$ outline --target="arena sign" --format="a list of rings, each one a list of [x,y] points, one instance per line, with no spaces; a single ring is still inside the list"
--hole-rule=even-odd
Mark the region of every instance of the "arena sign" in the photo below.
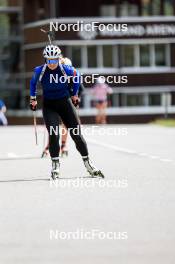
[[[141,24],[129,25],[127,26],[127,30],[119,30],[117,31],[112,29],[112,24],[110,28],[106,25],[105,24],[103,28],[94,28],[93,27],[91,31],[82,30],[77,33],[78,35],[81,39],[85,39],[106,38],[112,37],[113,38],[126,38],[131,37],[129,38],[136,37],[136,38],[143,37],[175,37],[175,25],[173,24],[165,24],[161,23],[163,24],[149,24],[143,25],[145,24],[139,25]]]

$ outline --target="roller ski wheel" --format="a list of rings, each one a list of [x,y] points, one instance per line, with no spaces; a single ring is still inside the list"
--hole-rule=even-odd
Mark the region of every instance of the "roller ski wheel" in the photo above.
[[[51,176],[52,180],[58,180],[59,178],[59,174],[55,172],[51,172]]]
[[[94,166],[89,158],[85,158],[87,159],[83,159],[84,163],[85,166],[87,170],[91,177],[96,177],[105,178],[103,172],[102,174],[101,170],[98,169]]]
[[[52,180],[56,180],[59,179],[60,173],[60,165],[59,160],[52,160],[52,165],[51,176]]]
[[[99,170],[100,171],[94,171],[93,173],[88,171],[91,177],[95,178],[96,177],[105,178],[104,174]]]

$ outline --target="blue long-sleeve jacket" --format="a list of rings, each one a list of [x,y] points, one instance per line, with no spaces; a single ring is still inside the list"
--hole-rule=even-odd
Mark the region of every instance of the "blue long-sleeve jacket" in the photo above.
[[[44,66],[45,65],[40,65],[42,66],[39,66],[34,69],[34,73],[30,82],[30,96],[36,96],[37,92],[37,84],[39,81],[40,75],[42,75],[41,84],[43,91],[43,95],[44,99],[48,99],[50,100],[55,99],[59,99],[67,96],[68,98],[70,95],[70,84],[67,83],[69,82],[64,79],[66,79],[59,65],[58,66],[55,70],[50,70],[47,66],[46,68],[43,75],[42,74],[42,70]],[[79,73],[74,67],[67,65],[62,64],[63,69],[68,77],[70,76],[74,76],[74,82],[72,82],[71,96],[77,95],[78,93],[79,88],[80,84],[80,75]],[[62,82],[59,80],[63,80]]]

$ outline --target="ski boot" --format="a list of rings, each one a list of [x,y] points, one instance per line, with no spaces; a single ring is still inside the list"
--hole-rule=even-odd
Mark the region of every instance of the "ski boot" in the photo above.
[[[42,153],[41,158],[44,158],[48,156],[49,152],[48,148],[45,148]]]
[[[59,159],[52,159],[52,167],[51,174],[51,178],[54,180],[58,179],[60,174],[60,164]]]
[[[83,158],[84,164],[87,170],[90,175],[90,176],[95,177],[99,177],[104,178],[104,176],[102,172],[94,166],[93,165],[90,159],[87,157],[88,158]]]
[[[68,156],[68,151],[65,144],[62,144],[61,147],[61,157]]]

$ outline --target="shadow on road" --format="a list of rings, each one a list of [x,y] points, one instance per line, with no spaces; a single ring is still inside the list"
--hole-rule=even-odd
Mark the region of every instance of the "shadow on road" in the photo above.
[[[0,183],[17,182],[27,182],[42,181],[49,181],[52,179],[48,178],[36,178],[34,179],[17,179],[9,180],[11,179],[7,180],[0,180]],[[84,177],[63,177],[59,178],[59,182],[61,180],[69,180],[84,179],[89,179],[87,178],[95,179],[99,178],[100,180],[100,177],[95,177],[88,176]]]
[[[3,161],[16,160],[14,161],[19,160],[28,160],[41,159],[41,157],[22,157],[18,156],[20,157],[10,157],[0,158],[0,161]]]
[[[37,178],[39,179],[17,179],[9,180],[11,179],[7,180],[0,180],[0,183],[17,182],[29,182],[32,181],[30,182],[37,181],[48,181],[51,179],[47,178],[39,178],[41,179]]]

